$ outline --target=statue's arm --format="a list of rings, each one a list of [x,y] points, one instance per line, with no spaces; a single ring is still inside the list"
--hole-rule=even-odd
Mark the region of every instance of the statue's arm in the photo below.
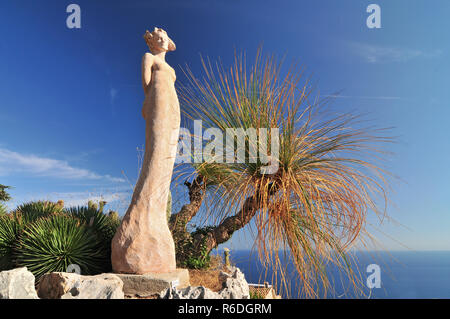
[[[153,55],[152,54],[148,52],[144,54],[142,61],[142,83],[144,91],[145,94],[146,92],[151,80],[153,59]]]

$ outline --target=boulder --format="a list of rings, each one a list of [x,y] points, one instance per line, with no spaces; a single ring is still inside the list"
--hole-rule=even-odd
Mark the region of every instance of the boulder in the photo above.
[[[239,268],[235,267],[230,267],[230,273],[224,272],[220,272],[219,278],[223,283],[223,289],[218,294],[224,299],[250,299],[249,287],[244,275]]]
[[[0,299],[39,299],[35,289],[35,278],[33,274],[24,267],[22,268],[17,268],[12,270],[4,271],[0,272]]]
[[[74,273],[53,272],[55,273],[44,274],[38,286],[38,294],[40,298],[49,299],[124,299],[123,284],[120,278],[113,274],[103,274],[92,276],[84,276]]]
[[[180,290],[177,290],[176,287],[169,288],[163,291],[160,295],[160,299],[221,299],[218,293],[214,292],[207,288],[202,286],[190,286]]]
[[[191,286],[177,291],[176,287],[171,287],[164,290],[160,293],[159,298],[164,299],[250,299],[249,287],[244,275],[238,267],[229,267],[230,272],[220,272],[219,277],[223,284],[223,288],[218,292],[214,292],[207,288],[202,286],[193,287]]]

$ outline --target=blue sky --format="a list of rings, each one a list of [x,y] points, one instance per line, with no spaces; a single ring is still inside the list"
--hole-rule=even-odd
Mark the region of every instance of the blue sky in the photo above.
[[[234,49],[246,50],[250,61],[259,45],[263,44],[265,53],[286,54],[286,63],[298,62],[304,66],[323,96],[341,92],[331,106],[336,112],[354,110],[361,113],[369,113],[374,124],[392,128],[398,142],[389,149],[396,153],[388,159],[387,168],[402,180],[394,181],[388,214],[401,224],[389,223],[380,229],[394,239],[375,233],[387,249],[443,250],[450,249],[450,217],[448,205],[450,177],[450,130],[448,126],[450,93],[450,22],[448,18],[450,4],[447,0],[424,1],[377,1],[166,1],[103,1],[97,0],[49,1],[7,0],[0,3],[0,130],[0,183],[13,186],[11,206],[32,199],[64,199],[66,204],[81,205],[89,199],[106,198],[110,207],[121,212],[126,208],[138,170],[138,149],[144,145],[144,123],[140,113],[143,97],[140,80],[140,60],[147,48],[142,38],[144,31],[157,26],[165,29],[177,45],[177,51],[167,54],[167,62],[177,70],[179,85],[184,81],[180,67],[188,63],[195,74],[200,72],[200,54],[216,59],[220,57],[226,66],[232,62]],[[382,29],[368,29],[366,25],[366,8],[372,2],[381,6]],[[81,29],[67,29],[65,22],[67,17],[66,8],[71,2],[81,6]],[[244,232],[240,232],[229,246],[236,248],[249,247]],[[178,196],[175,209],[184,203]]]

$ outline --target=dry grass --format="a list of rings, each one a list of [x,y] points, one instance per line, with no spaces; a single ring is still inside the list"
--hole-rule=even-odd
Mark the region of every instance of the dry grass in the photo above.
[[[215,292],[221,291],[222,287],[222,283],[219,279],[219,275],[222,270],[207,270],[189,269],[189,273],[191,286],[203,286]]]
[[[219,278],[220,271],[228,272],[223,263],[221,256],[217,255],[211,255],[210,265],[208,269],[189,269],[190,280],[191,286],[203,286],[210,289],[215,292],[221,291],[222,287],[222,282]]]

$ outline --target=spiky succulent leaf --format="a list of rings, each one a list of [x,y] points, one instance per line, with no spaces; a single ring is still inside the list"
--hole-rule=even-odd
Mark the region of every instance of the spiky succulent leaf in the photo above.
[[[63,208],[60,204],[47,201],[33,201],[18,206],[16,210],[12,213],[15,217],[22,225],[26,225],[42,217],[45,217],[56,214],[61,213]]]
[[[17,239],[19,232],[20,228],[16,220],[10,215],[4,215],[0,216],[0,270],[5,270],[13,268],[12,251],[14,245]]]
[[[72,207],[64,210],[67,214],[75,217],[79,219],[85,223],[90,227],[100,236],[100,240],[104,241],[104,242],[108,247],[119,225],[120,220],[111,216],[104,214],[98,209],[95,207],[90,206],[88,207]]]
[[[105,251],[102,244],[92,229],[82,221],[74,216],[68,215],[55,215],[39,219],[25,227],[23,233],[14,249],[17,266],[25,266],[35,275],[37,280],[45,273],[54,272],[66,272],[69,265],[74,264],[79,266],[82,274],[88,275],[102,273],[109,267],[109,256]]]
[[[6,206],[0,203],[0,216],[2,216],[6,215],[8,211]]]

